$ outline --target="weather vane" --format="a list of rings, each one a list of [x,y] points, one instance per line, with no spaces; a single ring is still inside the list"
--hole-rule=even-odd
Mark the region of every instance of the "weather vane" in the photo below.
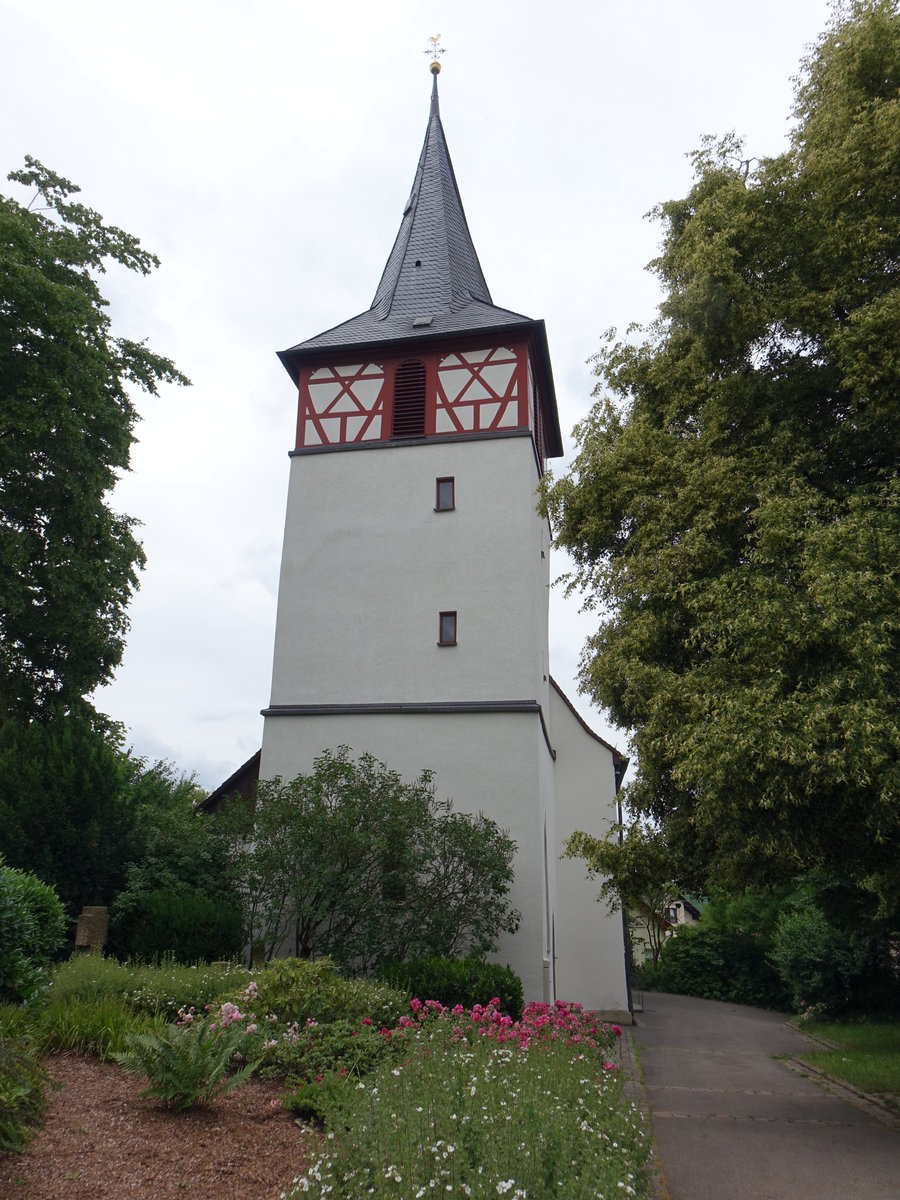
[[[441,33],[428,38],[429,48],[423,52],[430,55],[432,60],[430,65],[430,69],[433,74],[437,74],[441,71],[440,58],[446,51],[440,44]]]

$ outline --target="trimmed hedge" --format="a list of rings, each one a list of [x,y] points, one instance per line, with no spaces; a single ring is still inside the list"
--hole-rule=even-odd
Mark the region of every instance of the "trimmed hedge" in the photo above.
[[[766,947],[749,933],[703,926],[686,929],[664,944],[657,967],[645,967],[636,973],[636,983],[648,990],[668,992],[786,1011],[791,1008],[788,990],[766,956]]]
[[[150,962],[171,958],[182,963],[236,959],[242,952],[243,942],[240,905],[227,894],[212,896],[203,892],[155,890],[129,897],[128,907],[114,909],[109,948],[118,956]]]
[[[394,961],[384,964],[380,971],[381,978],[392,986],[421,999],[434,999],[451,1008],[458,1004],[469,1010],[474,1004],[487,1005],[492,998],[499,998],[501,1011],[518,1021],[525,1007],[521,980],[509,966],[502,966],[472,957],[458,959],[431,957],[400,962]]]

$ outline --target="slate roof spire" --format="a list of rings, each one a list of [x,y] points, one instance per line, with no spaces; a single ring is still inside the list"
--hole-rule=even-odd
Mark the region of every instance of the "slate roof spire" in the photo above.
[[[371,307],[378,319],[383,320],[392,315],[425,316],[457,311],[474,300],[490,305],[492,301],[467,224],[440,117],[437,76],[434,72],[428,127],[409,198],[405,205],[399,231]]]
[[[441,123],[437,80],[440,62],[431,63],[433,78],[428,124],[411,191],[403,210],[400,227],[370,308],[340,325],[278,354],[295,381],[300,362],[321,351],[363,348],[411,339],[421,340],[442,335],[535,325],[527,316],[494,306],[471,238]]]

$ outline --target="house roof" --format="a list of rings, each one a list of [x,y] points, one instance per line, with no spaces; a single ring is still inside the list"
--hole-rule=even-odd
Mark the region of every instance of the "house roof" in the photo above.
[[[250,798],[259,779],[261,748],[240,766],[221,784],[204,799],[199,802],[196,807],[207,812],[218,812],[226,800],[236,793],[240,793],[245,798]]]
[[[426,135],[409,196],[404,207],[399,229],[369,310],[283,351],[278,356],[296,384],[301,366],[336,352],[351,354],[361,351],[412,344],[417,347],[463,334],[518,336],[529,340],[537,373],[544,414],[547,454],[552,457],[562,454],[562,443],[544,322],[494,305],[470,234],[441,123],[435,73]]]

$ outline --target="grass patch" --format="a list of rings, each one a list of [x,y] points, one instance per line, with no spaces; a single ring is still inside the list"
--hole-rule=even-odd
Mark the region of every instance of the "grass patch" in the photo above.
[[[233,964],[216,965],[202,964],[187,966],[170,961],[156,965],[124,964],[114,959],[91,955],[74,956],[55,970],[51,991],[51,1001],[61,1003],[74,999],[88,1002],[117,998],[135,1013],[175,1021],[180,1009],[194,1006],[198,1011],[245,986],[250,977],[248,970]]]
[[[898,1100],[900,1096],[900,1022],[887,1023],[818,1023],[809,1030],[812,1034],[835,1044],[839,1049],[818,1051],[800,1056],[802,1061],[835,1078],[868,1093]]]

